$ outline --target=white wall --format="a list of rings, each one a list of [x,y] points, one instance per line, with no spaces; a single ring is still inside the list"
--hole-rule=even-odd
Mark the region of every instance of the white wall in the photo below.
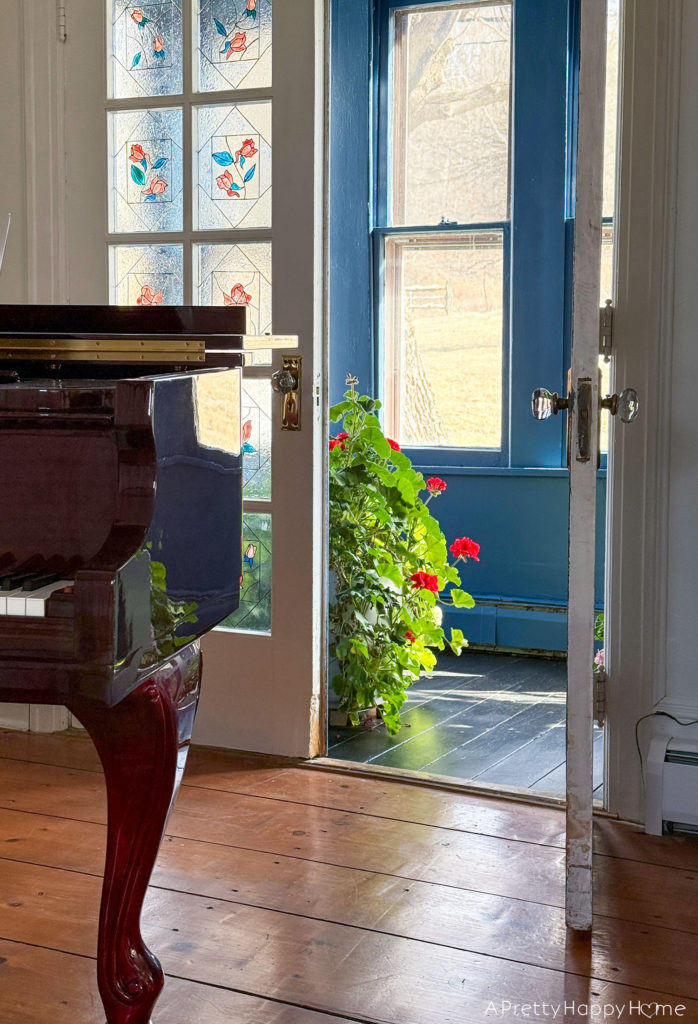
[[[678,166],[676,268],[674,303],[673,361],[671,376],[671,433],[669,462],[668,571],[669,582],[666,624],[667,637],[666,652],[667,707],[688,717],[698,717],[698,270],[698,60],[698,3],[684,3],[683,22]]]
[[[4,227],[6,212],[12,212],[12,223],[0,279],[0,303],[20,303],[26,301],[26,231],[24,120],[23,99],[21,14],[20,0],[2,0],[2,30],[0,34],[0,116],[2,123],[2,144],[0,148],[0,227]]]

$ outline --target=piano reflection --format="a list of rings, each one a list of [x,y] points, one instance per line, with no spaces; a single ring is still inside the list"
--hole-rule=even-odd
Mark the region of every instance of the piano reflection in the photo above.
[[[240,378],[244,347],[289,347],[296,339],[245,338],[245,308],[155,308],[3,306],[0,315],[0,701],[63,704],[81,721],[94,741],[105,770],[108,801],[108,842],[99,927],[98,980],[108,1024],[147,1024],[164,979],[160,964],[141,939],[140,914],[147,886],[184,766],[199,695],[201,675],[200,637],[237,608],[241,573],[242,466],[241,461]]]

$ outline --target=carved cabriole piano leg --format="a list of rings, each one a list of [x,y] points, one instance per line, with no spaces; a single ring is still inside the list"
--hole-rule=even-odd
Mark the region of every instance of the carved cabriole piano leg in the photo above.
[[[159,962],[142,941],[139,916],[170,810],[183,774],[199,693],[202,662],[198,642],[184,648],[113,709],[107,709],[81,700],[72,702],[70,709],[90,733],[100,756],[106,777],[108,804],[108,830],[106,863],[99,924],[98,971],[99,987],[109,1024],[147,1024],[165,979]]]

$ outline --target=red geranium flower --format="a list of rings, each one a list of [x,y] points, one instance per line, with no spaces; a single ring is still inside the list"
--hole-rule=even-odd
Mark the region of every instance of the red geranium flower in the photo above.
[[[438,575],[432,574],[422,571],[418,571],[410,576],[413,589],[425,589],[437,593],[439,589],[438,584]]]
[[[341,450],[345,449],[344,441],[348,439],[349,435],[345,432],[340,432],[334,437],[330,438],[329,443],[329,450],[331,451],[338,446],[340,446]]]
[[[430,477],[426,483],[426,487],[433,496],[437,496],[448,488],[445,481],[438,477]]]
[[[401,449],[398,443],[393,440],[389,438],[386,438],[387,441],[392,450],[397,451],[401,451]]]
[[[405,634],[405,639],[411,643],[415,642],[416,638],[414,634],[411,630],[407,630]]]
[[[453,553],[456,558],[461,558],[465,559],[469,557],[479,562],[479,556],[480,544],[467,537],[457,538],[448,548]]]

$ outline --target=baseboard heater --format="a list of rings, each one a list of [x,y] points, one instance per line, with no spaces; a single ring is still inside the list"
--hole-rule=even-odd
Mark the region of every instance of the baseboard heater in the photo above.
[[[645,766],[645,818],[646,832],[657,835],[676,830],[698,832],[698,740],[692,739],[661,736],[652,738]]]

